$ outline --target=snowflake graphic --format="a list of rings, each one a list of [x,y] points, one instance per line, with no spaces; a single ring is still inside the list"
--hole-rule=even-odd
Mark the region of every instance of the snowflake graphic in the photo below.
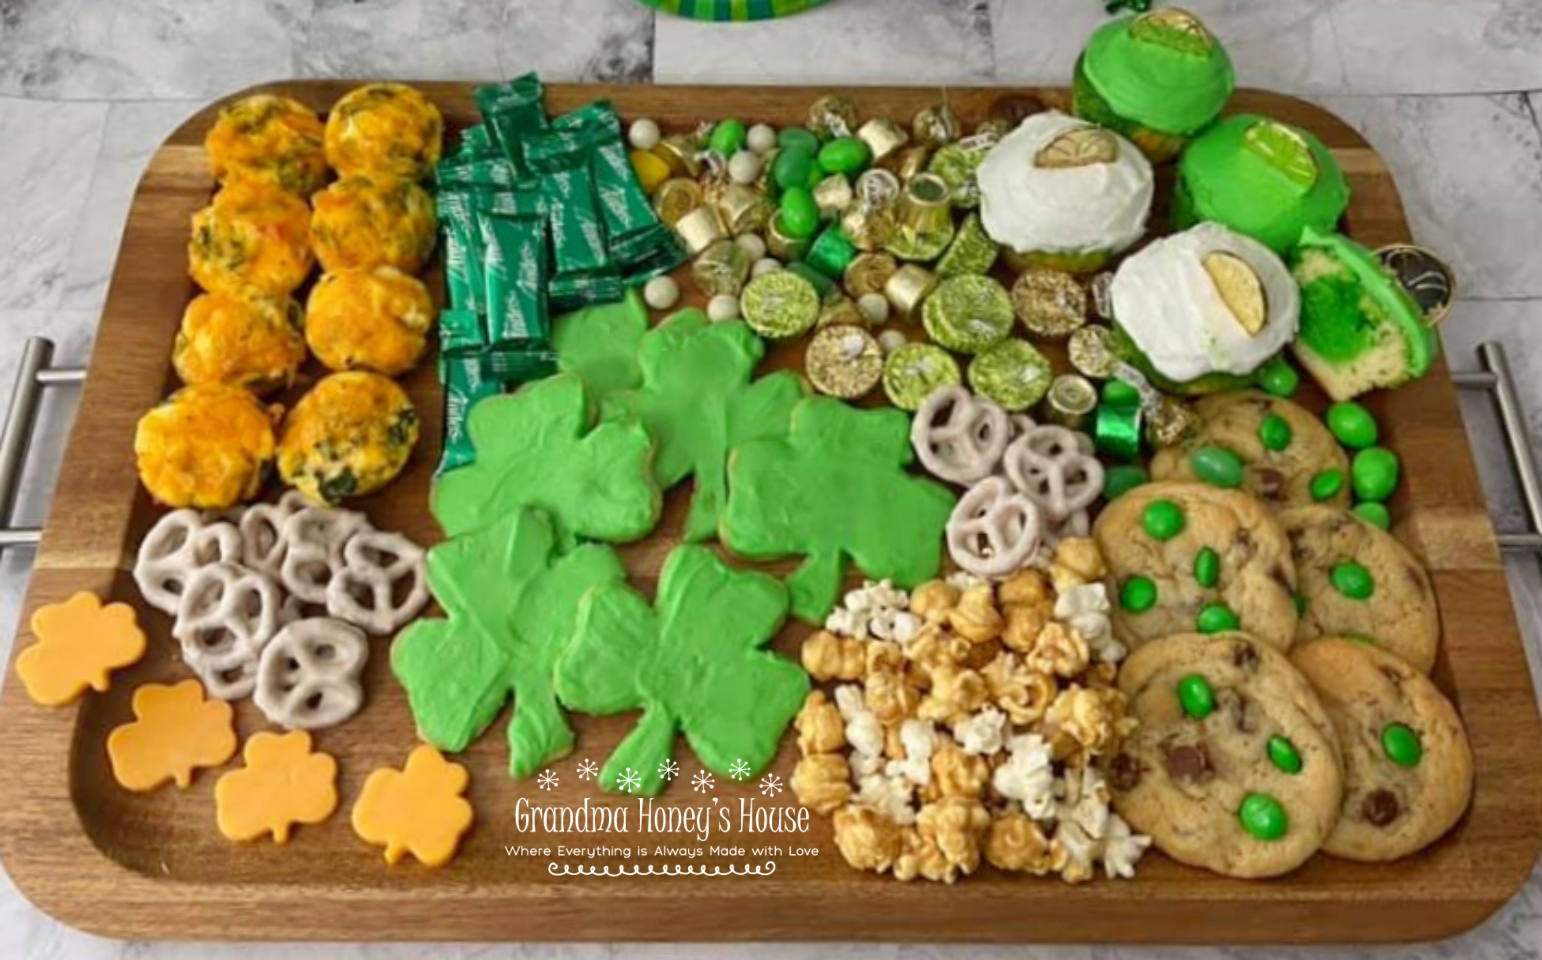
[[[763,796],[772,797],[783,791],[783,786],[779,777],[774,774],[769,774],[761,780],[759,785]]]
[[[697,773],[693,778],[692,782],[695,792],[704,794],[715,787],[715,781],[713,776],[708,772],[703,770]]]
[[[627,766],[622,774],[618,775],[616,779],[616,784],[618,788],[624,792],[630,793],[641,787],[641,773]]]
[[[588,759],[583,759],[578,766],[578,778],[585,781],[593,779],[597,775],[598,769],[597,764]]]
[[[548,768],[538,778],[538,785],[541,790],[548,791],[554,788],[558,785],[558,776]]]
[[[736,780],[743,780],[749,777],[751,771],[748,763],[742,759],[736,759],[730,766],[730,775]]]
[[[665,760],[659,764],[657,773],[667,781],[671,780],[679,775],[680,769],[677,763],[671,760]]]

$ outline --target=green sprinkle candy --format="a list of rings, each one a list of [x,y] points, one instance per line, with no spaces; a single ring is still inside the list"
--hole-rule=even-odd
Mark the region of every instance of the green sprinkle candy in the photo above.
[[[1344,561],[1333,566],[1330,571],[1329,579],[1336,590],[1345,597],[1356,600],[1366,600],[1373,595],[1375,588],[1373,575],[1362,565],[1352,561]]]
[[[1214,692],[1206,679],[1198,674],[1189,674],[1180,679],[1177,688],[1178,697],[1185,714],[1196,720],[1203,720],[1211,714],[1215,707]]]
[[[1104,477],[1103,494],[1105,498],[1111,501],[1116,499],[1130,490],[1149,482],[1149,475],[1145,469],[1137,465],[1122,464],[1106,467]]]
[[[1391,523],[1390,513],[1384,504],[1376,502],[1363,502],[1354,506],[1352,512],[1362,520],[1382,530],[1389,530]]]
[[[1122,608],[1131,613],[1145,612],[1153,607],[1157,599],[1158,592],[1155,583],[1147,577],[1135,575],[1128,578],[1120,588],[1120,601]]]
[[[1421,741],[1417,733],[1405,724],[1394,722],[1384,727],[1381,737],[1384,752],[1393,763],[1406,768],[1416,767],[1421,761],[1423,749]]]
[[[1303,763],[1298,751],[1290,740],[1283,736],[1276,735],[1270,738],[1267,743],[1267,752],[1270,760],[1277,769],[1292,775],[1299,773],[1303,767]]]
[[[1240,622],[1236,614],[1227,605],[1220,603],[1212,603],[1206,605],[1200,610],[1196,619],[1196,626],[1201,633],[1212,634],[1227,631],[1238,630]]]
[[[1220,559],[1218,553],[1212,548],[1204,547],[1196,555],[1193,567],[1193,573],[1196,581],[1200,586],[1208,589],[1214,587],[1218,581],[1220,569]]]
[[[1158,541],[1167,541],[1181,533],[1185,527],[1186,521],[1182,508],[1172,500],[1163,499],[1154,501],[1145,508],[1142,519],[1143,526],[1148,535]]]
[[[1267,392],[1277,397],[1288,398],[1294,395],[1299,386],[1299,375],[1289,362],[1278,356],[1265,363],[1259,375],[1259,385]]]
[[[1244,830],[1256,839],[1267,842],[1278,840],[1285,836],[1289,829],[1288,816],[1279,801],[1267,794],[1254,794],[1246,795],[1239,809],[1239,819]]]
[[[1374,445],[1379,437],[1378,425],[1370,412],[1361,404],[1351,401],[1334,403],[1328,410],[1325,419],[1331,433],[1344,446],[1354,449],[1361,449]]]
[[[1378,502],[1386,500],[1397,488],[1400,477],[1400,461],[1392,451],[1382,447],[1369,447],[1356,454],[1351,465],[1352,482],[1356,497],[1360,500]]]
[[[1224,448],[1210,446],[1198,449],[1190,456],[1190,465],[1196,475],[1202,480],[1216,487],[1231,489],[1239,488],[1243,481],[1243,464],[1237,454]]]
[[[1284,451],[1293,440],[1293,432],[1289,423],[1282,417],[1276,414],[1270,414],[1264,418],[1259,427],[1258,433],[1261,443],[1269,450],[1276,452]]]
[[[1337,468],[1330,468],[1319,472],[1311,478],[1309,488],[1313,500],[1319,502],[1329,500],[1336,496],[1343,488],[1345,480],[1343,471]]]

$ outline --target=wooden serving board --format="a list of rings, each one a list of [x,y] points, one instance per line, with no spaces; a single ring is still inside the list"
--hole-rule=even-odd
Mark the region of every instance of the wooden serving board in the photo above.
[[[342,806],[325,825],[300,828],[288,846],[230,844],[214,828],[213,773],[201,773],[191,788],[130,795],[114,783],[104,750],[107,732],[132,718],[128,700],[137,684],[184,678],[165,616],[141,604],[129,574],[140,538],[160,514],[136,481],[131,442],[137,416],[176,387],[169,359],[182,308],[195,292],[185,273],[189,219],[214,189],[201,145],[218,103],[186,122],[155,155],[138,188],[15,647],[29,646],[31,610],[85,589],[137,606],[152,641],[147,659],[74,708],[37,708],[12,678],[0,702],[0,854],[18,887],[44,910],[79,928],[121,938],[596,940],[795,940],[1233,942],[1406,941],[1446,937],[1477,924],[1521,888],[1542,845],[1542,733],[1502,567],[1445,365],[1414,385],[1369,399],[1406,471],[1395,503],[1396,533],[1428,563],[1440,601],[1444,638],[1435,677],[1467,719],[1478,781],[1472,809],[1453,833],[1418,857],[1382,866],[1318,857],[1287,878],[1265,883],[1228,880],[1148,854],[1135,881],[1077,886],[986,870],[954,886],[899,882],[850,870],[834,847],[827,817],[800,834],[713,833],[709,841],[637,832],[636,801],[603,795],[575,775],[579,759],[604,760],[633,719],[575,717],[579,751],[551,765],[561,783],[551,794],[508,778],[502,720],[461,758],[470,767],[477,824],[454,863],[436,872],[407,863],[391,870],[349,830],[348,812],[369,770],[402,763],[416,739],[403,694],[388,672],[387,641],[377,641],[368,672],[369,705],[351,721],[316,738],[340,762]],[[801,122],[816,89],[555,86],[548,90],[547,110],[561,113],[597,98],[611,98],[626,118],[653,116],[669,131],[728,116],[783,125]],[[1410,239],[1396,188],[1383,160],[1346,124],[1304,101],[1247,91],[1236,96],[1234,110],[1269,114],[1317,132],[1333,150],[1354,186],[1346,231],[1371,246]],[[650,857],[651,862],[714,865],[762,861],[749,848],[768,843],[784,847],[770,876],[552,876],[547,863],[630,865],[648,861],[507,856],[505,844],[704,847],[704,858]],[[364,505],[378,525],[430,542],[438,538],[425,499],[439,445],[441,393],[427,361],[406,382],[425,419],[424,437],[405,476]],[[632,806],[631,834],[545,836],[520,830],[517,803],[582,804]],[[675,493],[660,534],[622,551],[636,584],[647,592],[678,527],[684,497]],[[905,119],[940,98],[936,89],[852,89],[864,114]],[[455,129],[476,119],[469,84],[424,84]],[[337,81],[273,85],[323,111],[351,85]],[[965,121],[979,121],[1004,90],[950,90],[949,100]],[[793,798],[761,799],[752,785],[720,781],[713,797],[736,810],[752,797],[764,808],[794,805]],[[706,804],[688,785],[698,765],[683,744],[677,752],[684,773],[660,803]],[[247,702],[237,709],[242,737],[266,726]],[[786,781],[797,757],[790,735],[773,770]],[[793,656],[808,628],[790,625],[776,645]],[[1044,90],[1030,91],[1052,105],[1065,105],[1064,90]],[[747,848],[742,856],[711,856],[719,845]]]

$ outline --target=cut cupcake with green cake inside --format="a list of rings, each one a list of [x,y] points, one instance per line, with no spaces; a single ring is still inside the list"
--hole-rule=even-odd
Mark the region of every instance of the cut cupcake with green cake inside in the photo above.
[[[1280,255],[1290,253],[1305,227],[1331,232],[1347,207],[1350,190],[1345,176],[1328,148],[1313,134],[1281,122],[1253,115],[1241,115],[1221,120],[1195,139],[1182,153],[1172,212],[1174,225],[1181,230],[1203,220],[1215,221],[1261,242]]]
[[[1302,292],[1300,333],[1293,346],[1295,356],[1334,400],[1342,401],[1379,387],[1395,387],[1426,374],[1438,352],[1439,339],[1416,303],[1370,250],[1340,234],[1322,233],[1309,227],[1303,232],[1292,270]]]

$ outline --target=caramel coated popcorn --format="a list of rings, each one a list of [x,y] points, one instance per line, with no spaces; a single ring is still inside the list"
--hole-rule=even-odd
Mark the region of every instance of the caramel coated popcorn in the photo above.
[[[847,804],[852,795],[850,766],[844,756],[834,753],[806,755],[796,766],[790,781],[791,788],[800,803],[820,814],[828,815]]]
[[[807,638],[802,646],[801,657],[804,669],[817,681],[839,680],[848,681],[861,679],[864,674],[866,654],[861,641],[840,637],[828,631],[822,630]]]
[[[800,753],[805,757],[813,755],[833,753],[847,745],[844,732],[845,722],[836,705],[830,702],[823,691],[815,689],[809,693],[801,710],[795,719]]]
[[[1004,871],[1024,872],[1040,876],[1062,869],[1067,861],[1063,851],[1055,849],[1039,824],[1022,813],[1008,812],[995,817],[991,822],[984,846],[985,859],[993,866]]]

